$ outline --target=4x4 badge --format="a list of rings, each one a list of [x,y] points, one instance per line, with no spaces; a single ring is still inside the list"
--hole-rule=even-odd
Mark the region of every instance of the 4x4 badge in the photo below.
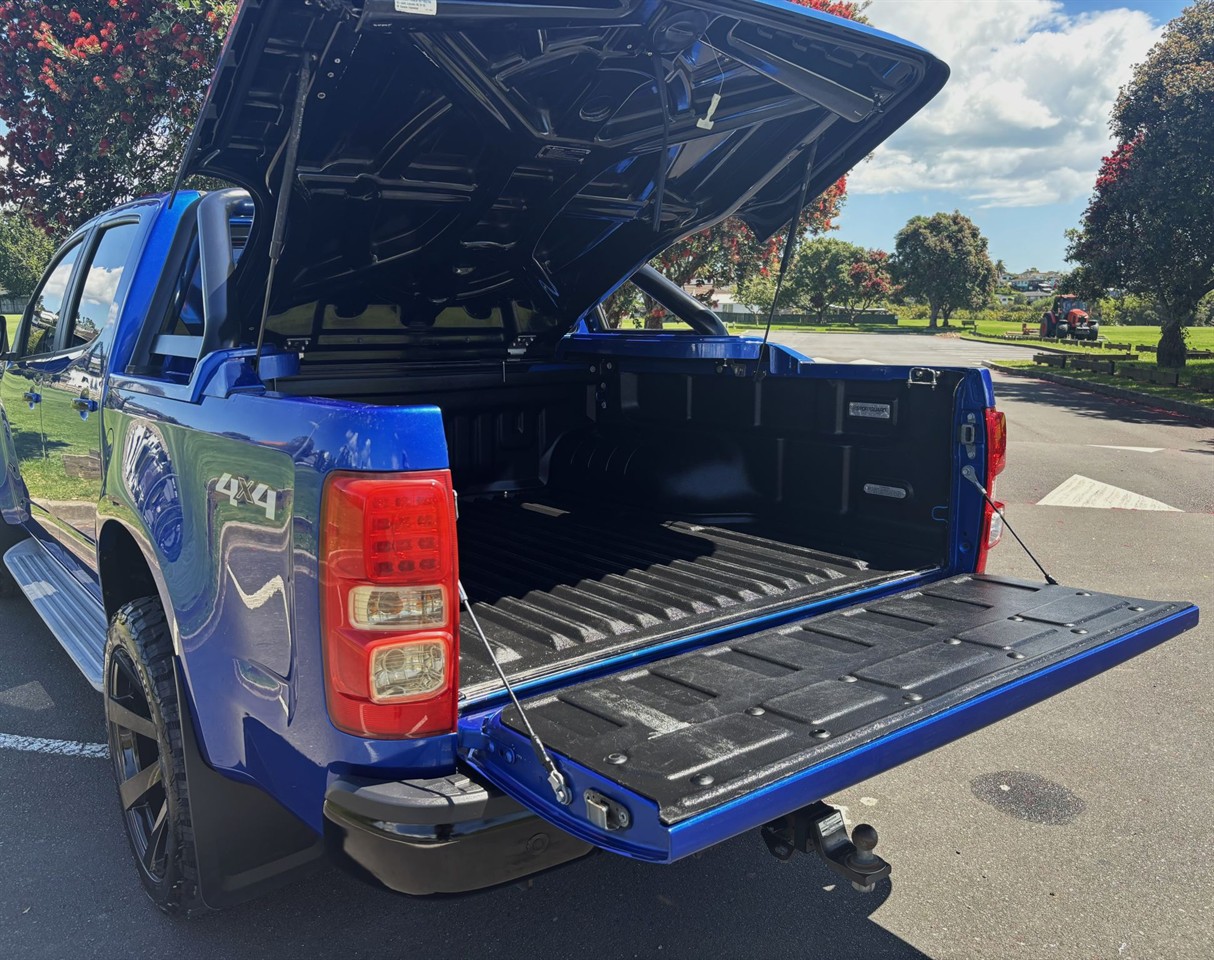
[[[268,520],[274,521],[276,515],[277,499],[277,492],[263,483],[259,483],[243,477],[236,477],[226,472],[219,479],[216,485],[216,491],[227,495],[231,503],[235,506],[243,502],[262,507]]]

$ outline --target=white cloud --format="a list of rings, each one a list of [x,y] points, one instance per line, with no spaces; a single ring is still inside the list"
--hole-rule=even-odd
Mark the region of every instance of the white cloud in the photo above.
[[[1118,90],[1162,32],[1145,12],[1126,9],[1104,9],[1071,17],[1054,0],[874,0],[865,12],[876,27],[918,43],[944,59],[953,70],[949,81],[935,100],[851,174],[848,190],[857,194],[882,194],[929,190],[950,192],[983,207],[1035,206],[1076,200],[1090,194],[1101,158],[1112,149],[1107,121]]]

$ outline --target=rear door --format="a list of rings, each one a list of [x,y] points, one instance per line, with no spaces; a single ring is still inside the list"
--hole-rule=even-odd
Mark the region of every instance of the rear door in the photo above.
[[[845,610],[823,614],[524,699],[527,716],[573,790],[569,805],[557,803],[515,707],[498,705],[460,719],[464,760],[482,776],[560,828],[605,849],[645,861],[674,861],[816,801],[1001,719],[1102,672],[1196,625],[1199,611],[1192,604],[1143,600],[983,575],[967,574]]]
[[[88,568],[96,570],[96,513],[102,485],[102,438],[100,405],[103,381],[103,347],[112,334],[100,335],[113,325],[127,287],[142,228],[137,215],[128,215],[117,221],[98,226],[90,241],[80,269],[79,290],[72,310],[64,312],[62,350],[53,367],[44,371],[40,402],[46,446],[45,470],[54,494],[47,503],[54,531],[62,543]]]

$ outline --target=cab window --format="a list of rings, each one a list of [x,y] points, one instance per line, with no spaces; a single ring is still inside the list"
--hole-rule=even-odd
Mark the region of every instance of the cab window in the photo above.
[[[118,296],[123,275],[139,230],[138,222],[117,224],[103,230],[87,269],[69,341],[70,346],[77,347],[90,343],[114,317],[118,306]]]
[[[33,356],[55,352],[59,327],[63,314],[73,272],[83,245],[78,241],[64,253],[49,272],[34,297],[28,312],[29,322],[26,330],[24,347],[20,352],[25,356]]]

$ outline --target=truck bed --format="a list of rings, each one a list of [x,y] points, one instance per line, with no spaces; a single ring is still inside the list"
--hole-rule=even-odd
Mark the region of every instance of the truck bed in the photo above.
[[[783,607],[856,590],[906,574],[907,570],[877,569],[865,561],[750,532],[713,525],[667,520],[601,504],[520,499],[461,503],[459,526],[461,576],[478,618],[510,680],[522,680],[613,654],[734,622]],[[461,692],[467,697],[481,695],[501,685],[481,641],[465,617],[461,627]]]

